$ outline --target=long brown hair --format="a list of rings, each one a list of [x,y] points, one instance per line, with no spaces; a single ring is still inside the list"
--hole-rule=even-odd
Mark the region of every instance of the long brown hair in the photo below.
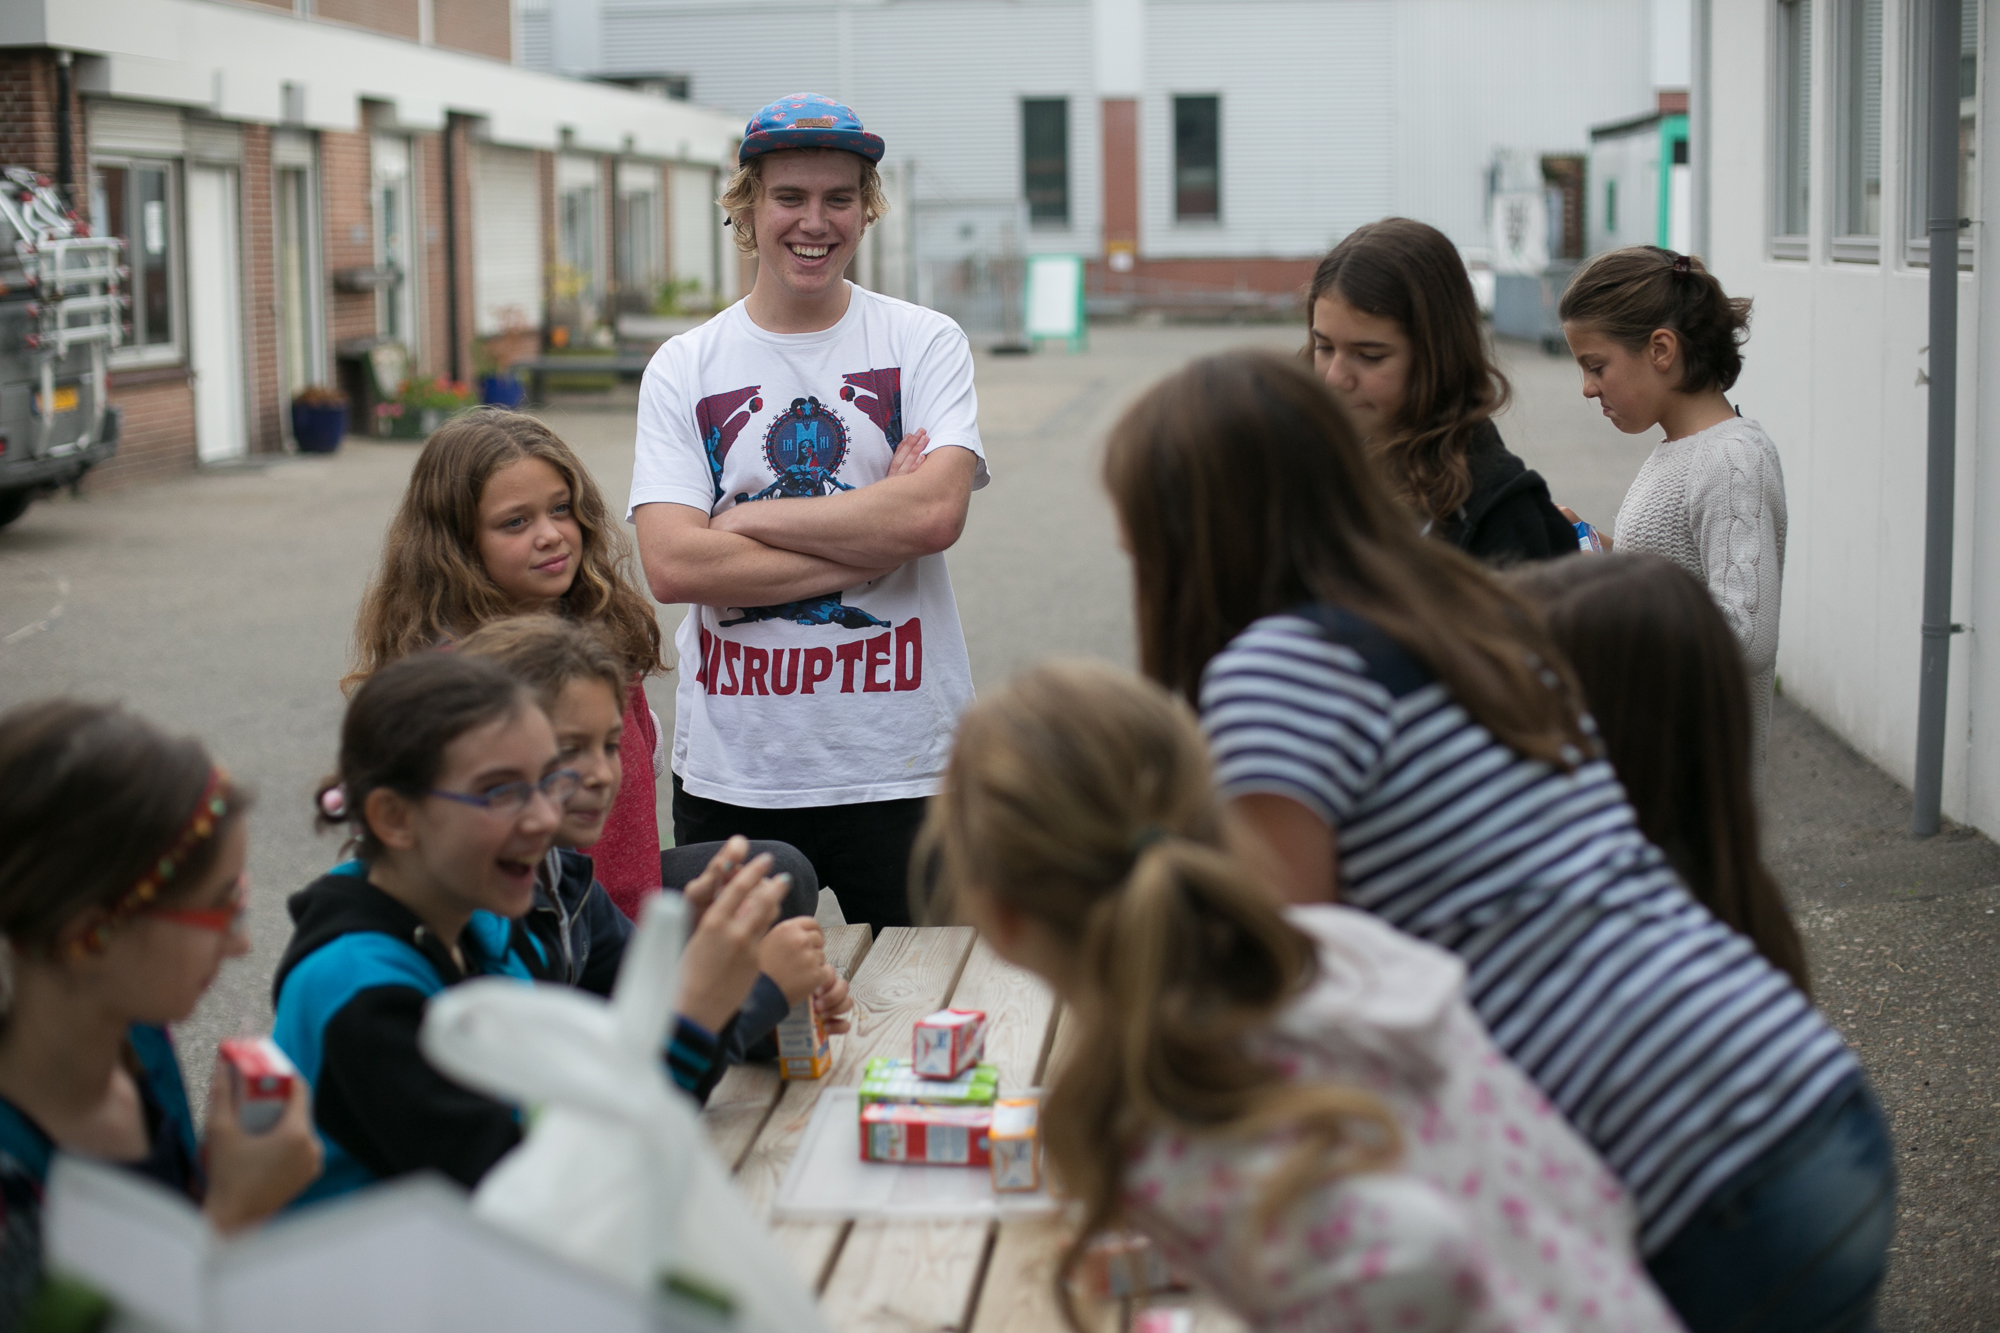
[[[1474,428],[1502,409],[1510,397],[1510,386],[1489,353],[1469,275],[1457,248],[1436,228],[1408,218],[1392,217],[1355,229],[1320,262],[1308,289],[1308,325],[1319,298],[1332,293],[1363,313],[1394,319],[1411,342],[1412,361],[1402,410],[1388,437],[1369,441],[1370,452],[1398,497],[1432,520],[1444,520],[1465,504],[1472,491],[1466,454]]]
[[[430,436],[415,464],[405,496],[385,536],[381,566],[364,597],[355,628],[356,667],[341,681],[347,691],[393,660],[462,636],[515,611],[482,565],[477,546],[479,504],[487,482],[499,469],[526,458],[541,458],[564,478],[583,540],[574,581],[557,608],[567,618],[600,626],[625,660],[629,672],[644,675],[663,669],[662,638],[652,607],[633,579],[631,544],[609,512],[598,486],[572,450],[549,428],[531,416],[498,408],[481,408],[452,419]]]
[[[1696,394],[1712,387],[1727,391],[1735,384],[1742,368],[1741,344],[1747,340],[1752,303],[1749,298],[1731,298],[1698,258],[1651,246],[1633,246],[1603,253],[1590,260],[1573,275],[1561,298],[1558,310],[1560,321],[1593,328],[1632,352],[1644,347],[1656,330],[1669,330],[1678,337],[1682,356],[1681,392]]]
[[[1506,578],[1542,612],[1550,633],[1576,674],[1607,751],[1646,837],[1664,852],[1690,889],[1718,918],[1750,938],[1766,958],[1810,994],[1805,952],[1775,879],[1762,861],[1751,770],[1751,715],[1745,668],[1737,639],[1704,587],[1681,567],[1654,555],[1616,554],[1523,567]]]
[[[1349,423],[1321,382],[1302,366],[1265,354],[1238,352],[1201,359],[1144,394],[1112,430],[1103,474],[1133,556],[1140,661],[1145,674],[1196,704],[1202,671],[1215,654],[1255,619],[1312,603],[1337,605],[1368,620],[1424,663],[1478,722],[1516,752],[1569,769],[1588,751],[1573,683],[1531,612],[1473,561],[1421,534],[1380,483]]]
[[[946,911],[959,891],[983,893],[1075,945],[1074,1041],[1048,1096],[1042,1127],[1052,1172],[1064,1192],[1084,1205],[1084,1223],[1064,1254],[1056,1281],[1058,1300],[1080,1330],[1069,1287],[1090,1237],[1119,1223],[1125,1165],[1149,1134],[1169,1127],[1217,1137],[1292,1129],[1298,1142],[1260,1204],[1267,1221],[1325,1179],[1393,1164],[1402,1151],[1398,1124],[1374,1094],[1333,1084],[1292,1084],[1254,1049],[1254,1036],[1318,976],[1314,942],[1284,918],[1277,896],[1224,847],[1224,820],[1204,742],[1188,710],[1158,688],[1106,665],[1044,665],[1017,678],[964,715],[941,793],[932,803],[915,860],[936,873]]]

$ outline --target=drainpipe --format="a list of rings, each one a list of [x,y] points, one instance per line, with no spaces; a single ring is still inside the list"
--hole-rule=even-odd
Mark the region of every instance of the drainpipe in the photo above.
[[[1929,310],[1928,445],[1924,584],[1922,597],[1920,687],[1911,833],[1924,838],[1939,831],[1950,637],[1964,628],[1950,621],[1953,547],[1958,299],[1958,235],[1966,220],[1960,218],[1957,181],[1960,98],[1961,9],[1958,0],[1931,0],[1930,134],[1928,172]]]
[[[447,115],[443,136],[445,262],[446,266],[447,329],[450,352],[451,379],[462,383],[466,379],[461,335],[458,225],[458,185],[455,137],[463,121],[454,113]]]
[[[1709,223],[1711,116],[1710,58],[1711,0],[1695,0],[1692,9],[1689,125],[1691,233],[1690,252],[1711,259]]]
[[[57,148],[56,180],[66,207],[75,209],[74,174],[72,151],[72,115],[71,111],[72,89],[71,70],[73,57],[69,50],[56,52],[56,102],[55,113]]]

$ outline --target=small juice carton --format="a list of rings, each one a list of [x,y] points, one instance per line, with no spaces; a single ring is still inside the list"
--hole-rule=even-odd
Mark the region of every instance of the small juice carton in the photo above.
[[[1134,1233],[1113,1233],[1093,1240],[1085,1251],[1083,1266],[1086,1289],[1099,1299],[1106,1300],[1141,1296],[1171,1289],[1174,1284],[1173,1273],[1163,1254],[1145,1236]]]
[[[953,1080],[978,1063],[982,1055],[987,1017],[983,1011],[951,1008],[939,1012],[919,1021],[914,1028],[913,1063],[916,1073],[927,1078]]]
[[[988,1166],[990,1157],[989,1138],[992,1113],[988,1108],[938,1106],[880,1102],[863,1105],[860,1114],[860,1153],[863,1161],[939,1165]]]
[[[239,1110],[239,1122],[246,1133],[259,1134],[269,1131],[280,1119],[291,1096],[297,1070],[281,1049],[269,1037],[225,1039],[219,1044],[218,1053],[228,1071]]]
[[[1599,554],[1604,553],[1603,537],[1599,530],[1585,520],[1578,520],[1573,526],[1576,532],[1579,550],[1584,553]]]
[[[1039,1100],[1035,1098],[1003,1098],[994,1102],[989,1140],[993,1189],[997,1192],[1031,1192],[1039,1188]]]
[[[917,1074],[910,1061],[875,1056],[867,1063],[858,1094],[861,1103],[878,1102],[968,1106],[991,1106],[997,1097],[998,1071],[994,1065],[980,1064],[953,1080],[926,1079]]]
[[[812,1080],[825,1076],[831,1069],[830,1043],[824,1021],[810,995],[795,1005],[775,1029],[781,1079],[787,1080]]]

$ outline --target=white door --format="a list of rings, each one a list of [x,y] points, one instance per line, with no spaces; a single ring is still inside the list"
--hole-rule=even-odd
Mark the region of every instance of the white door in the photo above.
[[[206,463],[240,456],[246,452],[236,173],[233,169],[191,164],[187,172],[187,246],[190,365],[193,373],[196,435],[199,460]]]

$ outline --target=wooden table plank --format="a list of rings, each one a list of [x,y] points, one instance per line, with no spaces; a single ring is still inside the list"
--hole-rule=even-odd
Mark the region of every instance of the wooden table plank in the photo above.
[[[890,928],[877,938],[854,976],[855,1025],[837,1049],[834,1068],[824,1080],[786,1083],[773,1110],[742,1162],[736,1178],[756,1216],[768,1217],[771,1198],[796,1149],[822,1088],[858,1085],[869,1057],[907,1051],[913,1023],[945,1004],[972,946],[975,933],[967,927],[936,929]],[[849,1224],[818,1222],[774,1222],[773,1235],[817,1289],[825,1276]]]
[[[975,1305],[976,1287],[995,1225],[984,1221],[936,1221],[919,1224],[866,1221],[854,1223],[835,1261],[822,1298],[822,1313],[841,1331],[963,1328]],[[1056,1005],[1052,993],[1040,979],[1005,962],[982,941],[975,944],[948,1002],[953,1007],[983,1010],[988,1016],[985,1059],[999,1068],[1003,1094],[1033,1085],[1050,1034]]]
[[[703,1123],[720,1156],[732,1171],[738,1167],[771,1113],[783,1088],[775,1065],[760,1063],[732,1066],[713,1091],[703,1113]],[[825,930],[827,960],[843,978],[850,978],[871,947],[872,933],[868,926],[859,924],[832,927]],[[835,1037],[836,1045],[845,1038]]]

